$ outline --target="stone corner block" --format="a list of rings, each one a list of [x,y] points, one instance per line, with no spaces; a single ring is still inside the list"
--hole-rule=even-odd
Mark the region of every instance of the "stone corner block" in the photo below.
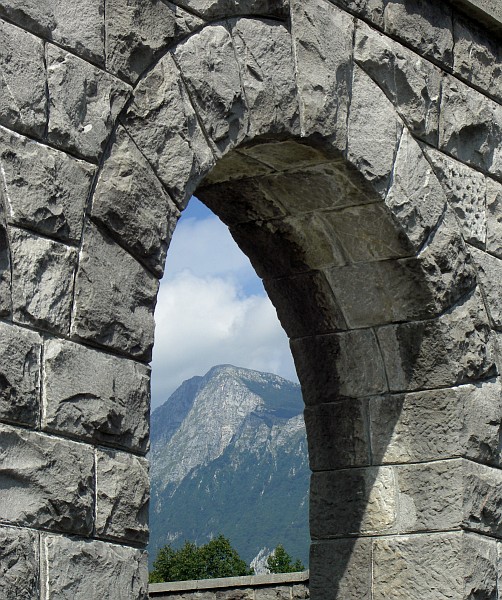
[[[148,474],[148,461],[123,452],[98,450],[97,454],[96,477],[96,533],[98,537],[146,544],[148,540],[148,507],[150,492],[150,486]]]

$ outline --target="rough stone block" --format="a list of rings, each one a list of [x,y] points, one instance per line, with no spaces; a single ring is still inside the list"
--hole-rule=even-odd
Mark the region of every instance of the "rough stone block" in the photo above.
[[[49,45],[47,52],[47,72],[50,106],[48,140],[55,145],[92,161],[96,162],[102,153],[117,116],[124,106],[130,94],[131,88],[120,80],[73,55],[55,46]]]
[[[75,287],[74,314],[71,333],[77,337],[104,346],[109,347],[138,359],[150,360],[153,343],[154,322],[153,313],[158,287],[158,280],[141,266],[134,258],[110,239],[105,236],[93,225],[88,225],[84,234],[84,244],[81,252]]]
[[[480,173],[430,147],[424,147],[425,153],[446,195],[448,201],[457,215],[462,231],[464,239],[468,242],[480,247],[485,247],[487,222],[486,215],[486,178]]]
[[[384,11],[386,0],[330,0],[335,2],[343,8],[351,11],[358,15],[358,16],[375,24],[380,28],[383,28],[384,22]]]
[[[371,448],[373,464],[423,462],[460,456],[471,458],[477,461],[496,465],[500,463],[498,444],[502,419],[502,396],[499,381],[489,381],[475,386],[469,385],[448,389],[419,392],[408,394],[376,397],[369,400],[369,417],[371,433]]]
[[[148,600],[148,577],[146,552],[132,548],[98,541],[70,539],[63,536],[42,535],[42,571],[43,575],[42,600],[56,599],[61,600],[88,600],[92,598],[105,598],[109,600],[122,600],[129,598],[136,600]]]
[[[371,579],[372,575],[371,540],[362,538],[356,540],[344,539],[312,543],[310,557],[310,578],[309,585],[311,598],[319,597],[325,600],[336,600],[341,597],[345,600],[371,600],[372,596],[371,590],[372,586]]]
[[[383,35],[359,21],[357,25],[354,58],[357,64],[380,86],[410,130],[412,134],[432,144],[437,144],[441,79],[441,71],[429,62],[388,37]]]
[[[477,535],[458,532],[410,536],[391,537],[376,539],[373,546],[373,599],[378,600],[467,600],[477,597],[493,600],[496,596],[496,553],[495,542]]]
[[[180,82],[180,75],[171,55],[167,54],[146,76],[135,90],[134,98],[129,108],[125,122],[125,126],[181,209],[185,206],[199,182],[215,163],[215,159],[203,133],[185,88]]]
[[[347,329],[344,316],[341,312],[336,300],[324,274],[318,271],[312,271],[290,277],[268,280],[264,280],[264,286],[277,312],[280,322],[290,338],[302,337],[314,334],[321,334]]]
[[[478,464],[470,461],[464,461],[463,476],[464,495],[463,506],[463,519],[462,526],[466,529],[502,539],[502,473],[500,469]]]
[[[12,270],[12,297],[14,318],[17,322],[32,325],[67,335],[69,329],[71,306],[71,293],[77,256],[77,251],[73,248],[32,234],[24,230],[11,228],[10,235]]]
[[[254,591],[254,600],[291,600],[291,588],[288,586],[276,586],[272,589],[268,589],[258,588]],[[238,596],[227,596],[228,600],[232,600]]]
[[[0,594],[3,600],[31,600],[39,596],[39,538],[38,533],[28,530],[9,527],[0,527]]]
[[[263,222],[241,224],[230,228],[230,232],[239,246],[250,259],[258,275],[265,278],[290,276],[291,274],[304,273],[310,270],[344,264],[346,260],[337,240],[333,235],[329,235],[329,224],[326,213],[319,215],[313,214]],[[324,287],[329,290],[329,285]]]
[[[150,484],[148,474],[148,461],[123,452],[98,450],[96,468],[96,533],[98,537],[114,539],[136,543],[145,544],[148,540],[148,505],[150,494]]]
[[[502,46],[498,37],[484,28],[479,27],[475,21],[466,19],[458,16],[454,21],[454,72],[472,84],[486,91],[502,103],[502,86],[500,82],[500,75],[502,71]]]
[[[399,391],[425,389],[433,389],[467,383],[489,377],[495,373],[494,353],[490,330],[480,293],[475,293],[464,299],[438,319],[387,326],[378,329],[377,333],[386,366],[389,384],[391,391]]]
[[[453,27],[451,10],[446,4],[432,0],[387,0],[384,15],[384,25],[386,33],[400,38],[416,49],[421,55],[439,62],[447,66],[451,66],[453,61]]]
[[[312,474],[310,493],[310,532],[313,540],[334,537],[346,537],[360,534],[367,535],[376,535],[389,533],[395,530],[399,507],[395,473],[391,467],[380,467],[378,468],[363,468],[321,472]]]
[[[83,57],[100,63],[104,62],[104,0],[83,0],[77,3],[54,0],[4,0],[0,7],[0,15],[5,16],[19,25],[40,35],[45,38],[72,49]]]
[[[275,21],[267,21],[244,18],[231,21],[231,31],[233,43],[240,69],[243,91],[249,115],[249,129],[247,134],[251,139],[261,134],[282,133],[299,134],[299,111],[296,84],[295,66],[291,44],[291,37],[285,24]]]
[[[329,269],[326,274],[349,327],[365,327],[380,324],[429,318],[442,312],[473,288],[476,280],[476,273],[465,245],[457,230],[455,219],[444,218],[442,225],[435,233],[422,253],[416,258],[370,262]],[[354,222],[353,229],[358,232],[350,239],[357,253],[364,245],[366,229]],[[375,233],[383,230],[379,225],[387,220],[367,219],[362,218],[362,222],[373,225]],[[379,240],[383,250],[388,251],[383,245],[392,239],[390,233]],[[364,240],[358,249],[359,234]],[[350,227],[345,233],[349,237]]]
[[[347,117],[349,110],[352,69],[352,55],[354,20],[350,15],[329,3],[321,0],[294,0],[291,4],[292,33],[297,65],[297,74],[300,102],[302,135],[306,136],[315,133],[319,133],[330,138],[334,146],[340,150],[345,150],[347,137]]]
[[[215,184],[227,182],[237,179],[253,178],[263,175],[272,173],[273,169],[269,166],[242,152],[242,147],[240,151],[233,151],[217,162],[215,166],[205,178],[201,185],[205,186]],[[291,144],[296,146],[298,144]]]
[[[335,401],[341,397],[351,397],[355,398],[376,395],[386,391],[387,385],[383,363],[373,330],[357,330],[348,332],[291,340],[291,347],[302,389],[305,403],[311,405]],[[321,371],[317,367],[321,364],[326,366]]]
[[[443,83],[442,104],[440,119],[440,149],[444,150],[458,159],[497,177],[502,178],[502,150],[499,143],[502,135],[502,106],[468,86],[451,77],[447,77]]]
[[[0,21],[0,46],[2,50],[0,58],[0,68],[2,75],[0,82],[0,122],[16,130],[38,137],[43,136],[47,118],[47,101],[45,85],[44,46],[41,40],[22,30],[6,22]]]
[[[370,453],[369,434],[366,422],[367,418],[366,414],[367,408],[365,401],[351,399],[340,402],[320,405],[306,408],[304,414],[308,442],[310,466],[313,471],[330,470],[355,466],[366,466],[370,464]]]
[[[502,258],[502,184],[486,177],[486,190],[487,222],[486,247],[487,252],[493,254],[499,258]]]
[[[146,2],[139,0],[107,0],[106,7],[106,65],[108,70],[133,82],[152,64],[160,52],[185,36],[195,29],[203,25],[204,21],[195,15],[170,2],[161,0],[153,0]]]
[[[135,362],[120,358],[59,339],[50,339],[45,343],[44,356],[44,377],[42,429],[100,443],[121,447],[144,453],[148,448],[150,394],[149,389],[150,373],[148,368]]]
[[[474,261],[478,271],[479,279],[483,292],[483,296],[487,310],[494,328],[498,330],[502,330],[502,307],[500,304],[500,297],[502,290],[502,260],[478,249],[473,248],[472,251]]]
[[[5,425],[0,425],[0,476],[2,480],[2,493],[0,497],[0,510],[3,520],[9,523],[85,535],[90,535],[93,525],[93,506],[94,452],[92,447]]]
[[[444,212],[446,203],[446,196],[431,167],[418,144],[406,128],[400,139],[398,152],[396,156],[391,185],[386,196],[385,202],[389,209],[403,229],[408,239],[413,245],[416,251],[420,249]]]
[[[373,187],[379,193],[384,197],[387,192],[393,168],[396,151],[402,135],[403,126],[396,113],[392,104],[374,81],[359,67],[355,66],[352,90],[352,97],[348,122],[348,140],[347,155],[350,162]]]
[[[74,159],[66,154],[0,128],[0,163],[2,170],[3,189],[0,189],[0,195],[4,195],[8,221],[15,224],[26,227],[48,236],[64,241],[78,242],[81,236],[83,212],[89,193],[95,168],[84,161]]]
[[[0,419],[35,427],[38,423],[39,416],[41,340],[39,334],[14,326],[0,323]]]
[[[240,69],[236,59],[235,49],[229,31],[220,24],[205,27],[197,36],[192,36],[175,48],[174,57],[179,67],[195,109],[203,125],[205,131],[217,154],[222,154],[243,140],[249,128],[249,116],[241,83]]]
[[[119,128],[111,150],[111,154],[107,157],[100,173],[93,199],[92,214],[93,220],[104,226],[113,237],[158,276],[162,276],[167,248],[180,213],[166,192],[149,165],[123,128]]]

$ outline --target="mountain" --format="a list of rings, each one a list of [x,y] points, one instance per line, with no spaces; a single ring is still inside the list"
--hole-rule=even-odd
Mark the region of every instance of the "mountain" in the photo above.
[[[204,377],[194,377],[184,382],[163,405],[153,412],[151,418],[151,462],[152,495],[150,513],[150,562],[154,560],[159,548],[168,543],[179,546],[187,539],[201,544],[220,533],[228,537],[243,559],[249,563],[264,548],[273,549],[280,542],[294,558],[300,558],[307,566],[309,542],[308,517],[308,491],[310,474],[300,386],[275,375],[227,365],[213,367]]]

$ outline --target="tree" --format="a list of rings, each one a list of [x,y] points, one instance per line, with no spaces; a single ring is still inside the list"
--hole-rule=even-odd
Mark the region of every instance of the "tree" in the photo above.
[[[167,545],[160,549],[153,564],[154,570],[150,574],[150,582],[155,583],[167,581],[178,581],[194,579],[207,579],[255,574],[240,557],[237,552],[231,545],[229,540],[221,534],[200,547],[193,542],[185,541],[184,545],[176,551],[171,545]]]
[[[267,560],[267,567],[271,573],[286,573],[303,571],[305,568],[301,561],[298,559],[293,563],[290,555],[285,550],[283,546],[280,543],[269,556]]]

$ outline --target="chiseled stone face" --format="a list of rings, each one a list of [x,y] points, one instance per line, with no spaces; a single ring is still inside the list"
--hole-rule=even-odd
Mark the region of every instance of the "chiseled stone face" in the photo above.
[[[32,531],[11,527],[0,527],[0,594],[3,600],[30,600],[39,596],[39,550],[38,543],[39,533]]]
[[[42,583],[46,586],[44,599],[55,598],[59,600],[88,600],[92,598],[105,598],[109,600],[148,600],[147,579],[147,553],[133,548],[98,541],[68,538],[63,536],[42,534]]]

